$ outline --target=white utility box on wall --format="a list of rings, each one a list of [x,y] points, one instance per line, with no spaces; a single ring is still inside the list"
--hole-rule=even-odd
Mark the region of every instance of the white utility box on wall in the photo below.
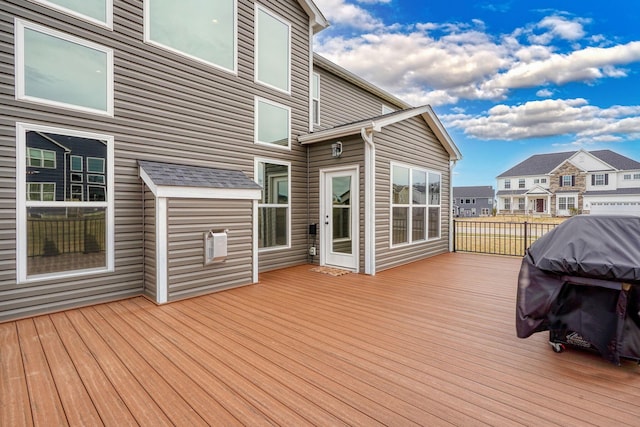
[[[216,231],[210,230],[204,234],[204,247],[205,251],[204,258],[205,265],[217,262],[222,262],[226,260],[228,251],[227,252],[228,230]]]

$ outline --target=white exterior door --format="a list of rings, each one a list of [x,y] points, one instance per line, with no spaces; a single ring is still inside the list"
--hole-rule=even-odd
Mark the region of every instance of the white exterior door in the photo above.
[[[320,261],[321,265],[333,266],[358,271],[358,220],[359,216],[358,203],[358,167],[352,167],[347,169],[321,171],[320,212],[321,217],[320,228]]]

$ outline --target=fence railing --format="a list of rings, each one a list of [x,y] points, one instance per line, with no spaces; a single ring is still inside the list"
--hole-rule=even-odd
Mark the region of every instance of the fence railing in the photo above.
[[[105,247],[105,218],[80,218],[48,219],[30,218],[27,222],[27,231],[29,244],[27,256],[53,256],[68,253],[89,253],[102,251]]]
[[[537,239],[557,226],[558,224],[530,222],[494,222],[458,220],[454,220],[453,241],[453,251],[482,253],[500,255],[523,256],[527,248]]]

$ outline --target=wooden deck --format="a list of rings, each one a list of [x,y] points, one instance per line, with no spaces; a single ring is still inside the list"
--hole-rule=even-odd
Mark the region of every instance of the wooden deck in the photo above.
[[[451,253],[371,276],[349,274],[337,277],[310,271],[310,265],[262,274],[260,284],[156,307],[143,297],[0,324],[0,426],[181,425],[250,425],[330,425],[390,426],[561,425],[640,426],[640,367],[628,361],[619,368],[590,353],[574,350],[555,355],[548,345],[546,332],[524,340],[516,338],[514,323],[516,281],[520,259]]]

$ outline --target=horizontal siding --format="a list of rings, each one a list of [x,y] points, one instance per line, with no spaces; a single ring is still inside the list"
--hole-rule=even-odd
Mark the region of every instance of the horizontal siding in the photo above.
[[[228,200],[176,199],[168,199],[168,277],[169,301],[192,296],[223,288],[252,284],[252,238],[253,202],[249,200]],[[203,234],[212,230],[228,230],[228,256],[224,262],[215,262],[204,266],[204,247]]]
[[[254,95],[292,107],[292,140],[308,131],[309,57],[309,19],[297,1],[260,1],[264,5],[292,23],[292,94],[286,94],[254,83],[253,21],[254,1],[238,0],[238,71],[236,75],[181,56],[143,42],[143,2],[136,0],[114,1],[114,22],[113,31],[94,25],[32,2],[11,0],[0,3],[0,141],[0,170],[0,298],[4,304],[0,309],[0,320],[143,293],[145,252],[149,255],[143,224],[143,198],[137,165],[139,159],[162,161],[241,170],[252,178],[255,156],[286,160],[292,163],[292,248],[265,254],[259,265],[263,270],[305,263],[307,241],[306,150],[294,141],[290,151],[255,145],[253,141]],[[16,285],[15,125],[17,121],[113,135],[115,148],[115,272],[72,279],[47,280],[36,284]],[[14,73],[14,16],[114,49],[115,81],[114,118],[15,100]]]
[[[318,256],[314,258],[314,263],[318,263],[320,259],[319,254],[322,249],[320,245],[320,234],[323,219],[320,213],[320,171],[324,169],[328,169],[347,166],[359,166],[359,171],[360,175],[359,180],[359,228],[357,237],[359,246],[359,271],[364,272],[364,211],[364,143],[359,135],[354,137],[340,139],[343,145],[343,153],[341,157],[335,159],[331,155],[331,144],[336,141],[328,141],[324,143],[316,144],[310,146],[309,161],[310,166],[309,170],[310,192],[309,191],[310,222],[318,224],[316,244]]]
[[[380,271],[448,251],[449,246],[450,188],[449,156],[423,119],[419,116],[386,128],[383,132],[375,135],[376,153],[376,270]],[[428,169],[432,171],[441,173],[441,238],[421,243],[391,248],[390,241],[390,219],[391,215],[390,206],[390,165],[391,161]]]
[[[382,104],[389,105],[389,103],[375,95],[365,91],[362,89],[319,67],[315,67],[313,71],[320,75],[320,126],[316,125],[314,129],[316,131],[331,128],[340,125],[379,116],[382,114]]]

